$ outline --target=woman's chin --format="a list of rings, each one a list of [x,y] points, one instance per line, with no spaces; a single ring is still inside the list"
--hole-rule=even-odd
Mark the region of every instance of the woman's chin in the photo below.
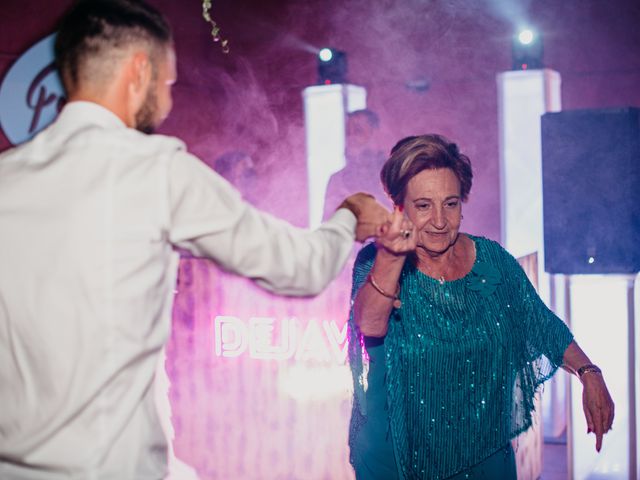
[[[452,245],[447,238],[447,241],[437,242],[424,242],[419,244],[419,248],[420,247],[427,253],[431,255],[439,255],[445,253]]]

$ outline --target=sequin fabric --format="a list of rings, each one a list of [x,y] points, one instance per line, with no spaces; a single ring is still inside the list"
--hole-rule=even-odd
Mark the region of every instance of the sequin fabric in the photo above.
[[[556,371],[573,336],[563,322],[544,305],[516,260],[495,242],[481,237],[469,236],[476,244],[476,260],[471,272],[463,278],[442,284],[419,271],[412,262],[407,261],[400,277],[402,308],[392,310],[387,335],[384,339],[387,407],[388,419],[399,469],[405,478],[444,479],[480,462],[530,426],[536,389]],[[349,440],[352,451],[361,426],[368,420],[365,396],[367,362],[360,333],[354,323],[351,312],[349,354],[355,390]],[[376,247],[372,243],[361,250],[354,266],[352,299],[363,284],[375,258]]]

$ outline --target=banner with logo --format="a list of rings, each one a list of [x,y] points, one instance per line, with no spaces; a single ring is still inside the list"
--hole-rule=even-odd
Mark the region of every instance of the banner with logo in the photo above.
[[[65,102],[64,90],[54,63],[54,53],[53,49],[55,33],[38,42],[23,54],[11,67],[0,85],[0,127],[12,145],[18,145],[28,140],[51,123],[56,117]]]

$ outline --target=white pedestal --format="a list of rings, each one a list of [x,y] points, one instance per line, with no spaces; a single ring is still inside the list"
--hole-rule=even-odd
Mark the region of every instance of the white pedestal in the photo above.
[[[347,113],[366,108],[366,88],[358,86],[333,84],[308,87],[303,91],[307,151],[307,163],[309,194],[309,227],[316,228],[322,221],[326,189],[330,176],[345,166],[345,118]]]
[[[561,110],[561,79],[559,73],[551,70],[517,71],[504,72],[497,76],[498,88],[501,195],[501,219],[502,243],[516,258],[538,251],[540,273],[544,272],[542,193],[541,140],[541,116],[545,113]],[[541,283],[540,288],[546,293],[546,287]]]
[[[549,277],[544,272],[544,251],[542,193],[541,117],[546,112],[559,111],[561,107],[561,77],[556,71],[546,70],[512,71],[497,74],[500,155],[501,203],[501,226],[503,246],[516,257],[522,257],[537,252],[537,288],[542,299],[549,305]],[[518,465],[519,478],[537,478],[541,473],[541,447],[544,428],[556,434],[563,432],[566,424],[564,378],[556,377],[546,387],[542,400],[543,428],[539,428],[536,433],[528,433],[523,441],[529,444],[526,451],[529,457],[527,471],[523,471],[523,465]]]
[[[587,428],[582,406],[582,386],[578,378],[572,377],[570,393],[571,399],[570,422],[569,463],[570,478],[577,480],[590,479],[617,479],[634,480],[638,478],[637,463],[637,421],[636,414],[637,356],[635,350],[637,335],[634,323],[635,306],[633,285],[635,280],[632,276],[600,275],[575,275],[570,278],[570,301],[572,330],[581,346],[595,364],[601,367],[616,408],[613,429],[605,435],[601,452],[597,454],[595,450],[595,435],[586,435]]]

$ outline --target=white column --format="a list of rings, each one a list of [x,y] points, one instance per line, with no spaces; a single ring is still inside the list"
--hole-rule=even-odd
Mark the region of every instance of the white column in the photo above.
[[[358,86],[333,84],[307,87],[303,92],[306,136],[307,157],[309,216],[309,227],[316,228],[322,220],[326,190],[330,176],[345,167],[345,116],[349,112],[366,108],[366,88]]]
[[[561,78],[559,73],[548,69],[543,70],[513,71],[501,73],[497,75],[498,88],[501,195],[501,226],[503,246],[517,258],[538,251],[540,287],[542,298],[548,301],[548,280],[543,277],[544,267],[544,249],[542,199],[541,134],[541,117],[544,113],[559,111],[561,107]]]
[[[541,117],[545,112],[559,111],[561,107],[561,78],[558,72],[546,70],[512,71],[497,74],[500,155],[501,217],[502,244],[514,257],[522,257],[537,252],[537,286],[542,299],[549,305],[549,277],[544,272],[544,249],[542,195]],[[547,387],[542,398],[542,409],[543,420],[539,428],[532,430],[518,440],[524,445],[527,459],[517,457],[519,478],[538,478],[542,469],[542,441],[545,427],[550,432],[563,432],[566,424],[565,406],[566,400],[564,385],[566,379],[556,376]],[[536,412],[539,420],[541,412]]]
[[[605,435],[601,452],[596,455],[594,434],[586,435],[587,428],[582,405],[582,385],[575,376],[571,382],[571,407],[569,465],[575,480],[596,478],[601,479],[633,480],[638,478],[637,465],[637,427],[636,408],[637,360],[635,353],[636,335],[634,321],[635,306],[634,277],[626,275],[575,275],[570,277],[570,296],[572,329],[581,346],[593,361],[603,370],[605,379],[616,406],[613,429]]]

